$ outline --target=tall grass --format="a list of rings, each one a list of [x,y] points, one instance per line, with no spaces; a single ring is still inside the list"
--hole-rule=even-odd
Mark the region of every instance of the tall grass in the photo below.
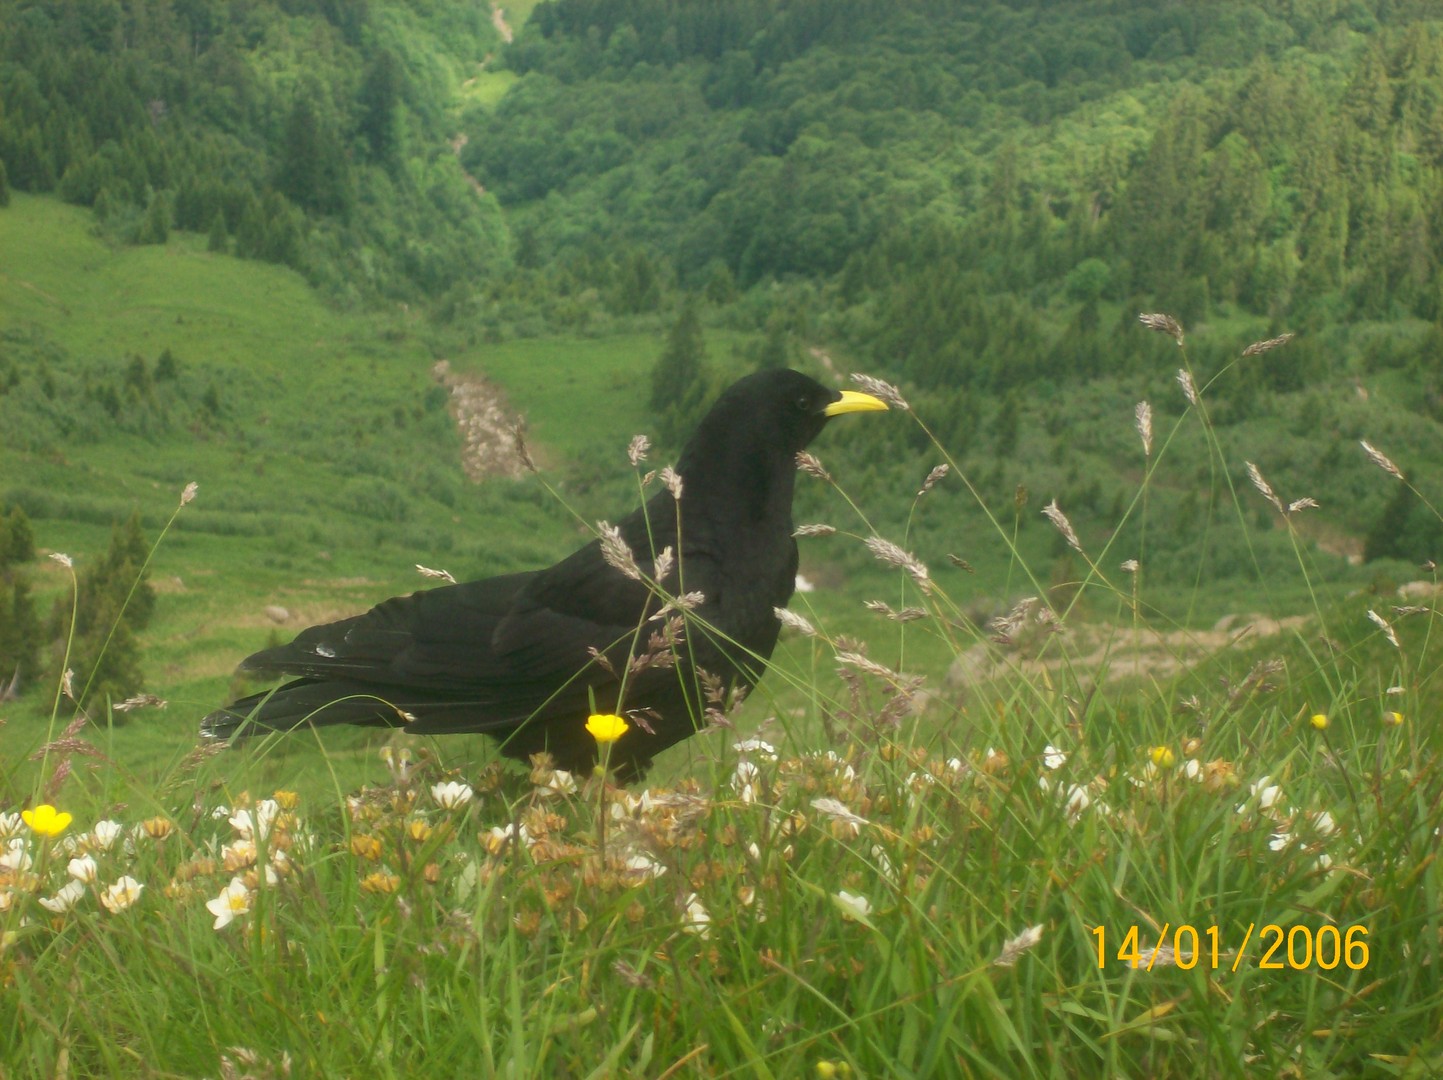
[[[129,784],[79,771],[44,796],[79,820],[51,839],[7,813],[0,923],[0,1058],[8,1075],[942,1076],[1428,1076],[1443,1065],[1443,886],[1433,594],[1392,611],[1375,598],[1316,603],[1291,633],[1246,636],[1212,658],[1173,643],[1176,674],[1146,674],[1115,636],[1088,637],[1068,606],[1087,595],[1126,629],[1155,629],[1146,551],[1087,550],[1055,502],[1048,513],[1085,570],[1058,593],[1011,548],[1037,595],[989,627],[969,619],[958,580],[865,524],[837,526],[897,570],[894,595],[869,605],[877,628],[867,639],[832,631],[816,609],[800,611],[760,696],[768,706],[756,732],[718,725],[694,739],[691,767],[640,793],[536,765],[528,775],[464,759],[449,743],[399,739],[385,748],[388,782],[354,790],[339,774],[298,791],[256,787],[258,752],[191,753],[158,782]],[[1237,471],[1206,422],[1208,384],[1188,375],[1185,423],[1203,426],[1217,476]],[[1126,514],[1143,515],[1152,477],[1171,467],[1169,431],[1138,442],[1145,478]],[[1257,462],[1258,491],[1232,489],[1215,511],[1250,519],[1252,498],[1268,498],[1267,462]],[[935,439],[932,484],[971,484],[966,472]],[[911,663],[939,653],[965,661],[962,685]],[[1283,527],[1314,509],[1271,493]],[[75,727],[58,754],[104,738]],[[1009,522],[995,514],[994,544],[1013,545]],[[1298,575],[1309,576],[1307,550],[1297,543]]]

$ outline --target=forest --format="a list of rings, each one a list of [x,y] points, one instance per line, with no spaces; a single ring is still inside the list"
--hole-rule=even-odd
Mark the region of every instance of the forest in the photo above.
[[[506,44],[485,8],[437,2],[0,2],[0,190],[50,195],[86,209],[109,245],[165,245],[173,230],[205,237],[210,251],[294,268],[338,311],[402,312],[425,320],[436,357],[530,339],[652,334],[655,432],[673,447],[720,385],[749,366],[840,362],[896,380],[974,479],[977,495],[1032,554],[1054,560],[1053,583],[1075,578],[1078,566],[1036,512],[1056,498],[1092,542],[1136,549],[1146,536],[1157,578],[1184,576],[1200,557],[1244,584],[1293,556],[1282,534],[1248,544],[1216,506],[1246,478],[1235,461],[1219,472],[1198,437],[1180,435],[1181,475],[1153,482],[1151,523],[1127,511],[1137,454],[1127,419],[1139,399],[1153,402],[1160,424],[1183,415],[1172,342],[1138,328],[1138,312],[1170,312],[1186,329],[1186,363],[1209,388],[1209,422],[1238,456],[1263,461],[1280,489],[1322,501],[1345,535],[1322,535],[1321,580],[1347,576],[1343,557],[1421,562],[1443,548],[1443,527],[1425,505],[1443,490],[1426,472],[1391,495],[1374,484],[1356,441],[1386,431],[1406,471],[1443,451],[1443,20],[1425,0],[1255,0],[1181,4],[827,0],[554,0],[536,5]],[[184,414],[222,423],[221,378],[203,365],[176,376],[118,356],[104,377],[58,355],[41,327],[12,327],[0,352],[0,412],[18,450],[118,429],[154,441]],[[875,424],[833,451],[859,492],[912,485],[922,434]],[[940,548],[981,520],[971,504],[915,525],[924,544]],[[569,462],[579,486],[609,491],[603,454]],[[1246,344],[1287,333],[1289,345],[1239,362]],[[740,334],[749,345],[707,350],[716,334]],[[1394,562],[1377,571],[1381,583],[1407,573]]]

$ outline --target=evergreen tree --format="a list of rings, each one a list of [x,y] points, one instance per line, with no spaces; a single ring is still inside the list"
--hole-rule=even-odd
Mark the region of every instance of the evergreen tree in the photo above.
[[[676,443],[688,433],[699,414],[706,395],[705,344],[696,299],[688,296],[677,319],[668,333],[662,353],[651,372],[650,411],[660,419],[661,435],[667,441]]]
[[[138,691],[143,683],[136,633],[147,625],[154,612],[155,594],[145,565],[150,549],[137,513],[113,529],[106,555],[97,563],[81,571],[78,577],[73,636],[70,640],[69,665],[75,672],[75,691],[87,693],[81,704],[122,699]],[[71,631],[71,603],[66,598],[58,601],[51,615],[51,638],[64,642]],[[65,653],[55,655],[55,679],[64,674],[57,668]]]
[[[28,519],[21,508],[16,507],[0,519],[0,695],[9,689],[13,682],[17,689],[37,673],[41,629],[32,597],[25,565],[34,558],[33,537]]]
[[[226,254],[228,250],[228,234],[223,210],[218,209],[213,217],[209,230],[207,242],[207,250],[213,253]]]
[[[147,245],[164,245],[168,242],[170,210],[169,202],[164,193],[156,192],[151,198],[144,217],[139,224],[134,239],[136,244]]]
[[[323,214],[338,214],[349,209],[353,182],[340,140],[333,128],[320,122],[312,104],[313,90],[306,88],[297,93],[283,131],[275,179],[276,187],[296,204]]]
[[[365,142],[371,162],[390,167],[400,160],[400,134],[398,110],[402,94],[403,70],[394,55],[383,48],[371,62],[366,71],[358,96],[361,111],[359,131]]]

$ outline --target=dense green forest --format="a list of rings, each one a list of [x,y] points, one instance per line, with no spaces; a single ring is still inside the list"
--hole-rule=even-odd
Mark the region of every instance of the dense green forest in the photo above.
[[[556,0],[538,5],[506,44],[483,5],[416,1],[0,2],[0,191],[46,192],[89,209],[111,244],[165,244],[172,229],[204,235],[211,250],[291,265],[342,308],[405,307],[428,318],[436,356],[475,352],[517,338],[651,332],[676,390],[656,429],[672,444],[718,384],[750,365],[836,363],[896,378],[1004,525],[1075,573],[1035,510],[1056,497],[1093,545],[1150,546],[1158,572],[1196,568],[1201,551],[1230,573],[1267,576],[1268,540],[1247,548],[1215,511],[1221,492],[1245,483],[1241,460],[1258,460],[1288,497],[1317,497],[1330,511],[1321,576],[1343,573],[1342,553],[1418,560],[1437,554],[1443,532],[1415,495],[1378,486],[1356,440],[1373,436],[1410,467],[1443,455],[1443,55],[1443,19],[1427,0],[1237,0],[1164,4],[838,0]],[[1131,409],[1150,400],[1161,430],[1184,413],[1174,344],[1137,327],[1137,312],[1172,312],[1188,330],[1186,360],[1207,389],[1208,419],[1233,455],[1221,466],[1186,429],[1173,444],[1181,468],[1154,481],[1150,520],[1130,511],[1140,461]],[[115,357],[113,378],[77,377],[84,408],[153,439],[171,414],[215,418],[222,405],[201,369],[137,390]],[[928,442],[916,428],[872,424],[831,451],[859,491],[911,486]],[[16,400],[46,401],[43,331],[12,332],[0,368]],[[915,522],[919,543],[941,549],[980,519],[967,497],[954,512]],[[1286,347],[1238,363],[1244,345],[1289,330],[1298,336]],[[703,359],[706,334],[724,331],[756,343]],[[610,468],[600,458],[575,463],[586,480]],[[1414,480],[1429,499],[1443,491],[1424,472]],[[25,408],[25,430],[56,410]]]
[[[382,297],[433,301],[459,280],[481,280],[507,265],[507,233],[493,200],[477,194],[459,167],[450,143],[449,103],[460,72],[474,68],[499,42],[487,11],[479,5],[444,3],[373,4],[360,0],[242,4],[224,2],[122,3],[115,0],[36,3],[8,0],[0,6],[0,155],[5,185],[93,208],[98,226],[119,242],[164,243],[171,227],[208,234],[214,249],[296,267],[338,300],[352,303]]]

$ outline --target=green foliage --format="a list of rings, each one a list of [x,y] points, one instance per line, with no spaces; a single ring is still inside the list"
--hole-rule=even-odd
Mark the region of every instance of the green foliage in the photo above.
[[[661,437],[673,446],[678,445],[693,429],[706,401],[708,386],[705,343],[697,301],[688,297],[667,335],[664,347],[651,372],[650,408],[657,421]]]
[[[156,597],[146,565],[151,551],[137,512],[113,527],[105,556],[94,565],[82,565],[77,571],[75,596],[58,599],[50,617],[49,636],[58,645],[52,684],[59,684],[63,664],[73,670],[77,703],[99,705],[107,700],[120,701],[141,690],[144,682],[137,634],[145,629],[154,614]]]
[[[27,566],[35,557],[33,533],[28,516],[17,506],[0,515],[0,698],[14,679],[17,688],[24,688],[38,673],[38,659],[41,642],[41,631]]]
[[[0,5],[0,162],[9,186],[27,192],[59,191],[64,200],[94,208],[97,221],[114,240],[160,245],[170,227],[211,234],[213,250],[221,250],[218,217],[235,234],[235,254],[294,267],[345,302],[384,296],[419,301],[445,281],[479,282],[507,267],[507,240],[483,194],[468,184],[449,142],[452,132],[444,101],[462,74],[497,39],[484,10],[452,5],[276,0],[241,7],[205,0],[136,12],[109,6],[39,4],[5,0]]]

